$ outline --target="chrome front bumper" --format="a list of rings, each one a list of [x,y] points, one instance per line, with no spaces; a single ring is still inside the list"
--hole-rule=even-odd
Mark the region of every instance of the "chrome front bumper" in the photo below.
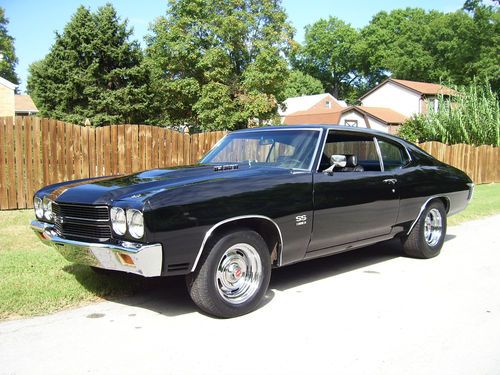
[[[92,243],[70,240],[59,237],[53,229],[53,225],[45,223],[36,220],[31,222],[31,227],[43,243],[53,247],[69,261],[76,263],[107,269],[133,273],[148,277],[161,276],[162,262],[163,257],[161,244],[153,244],[149,245],[127,242],[122,242],[118,245],[112,244]],[[128,264],[124,259],[129,260]]]

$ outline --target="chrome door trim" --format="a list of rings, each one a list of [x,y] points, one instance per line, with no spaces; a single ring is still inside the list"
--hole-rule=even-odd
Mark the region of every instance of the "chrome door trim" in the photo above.
[[[255,218],[260,219],[264,219],[273,223],[278,231],[280,243],[278,244],[279,258],[278,266],[281,266],[282,262],[283,244],[283,240],[282,233],[279,227],[275,221],[270,218],[266,216],[260,215],[244,215],[226,219],[219,222],[212,226],[206,233],[203,240],[191,270],[191,272],[194,272],[200,259],[206,243],[215,229],[216,229],[222,225],[231,222],[239,220],[250,219]]]
[[[384,166],[381,152],[377,137],[373,137],[373,141],[374,141],[378,157],[379,157],[379,162],[381,170],[381,172],[384,172]]]

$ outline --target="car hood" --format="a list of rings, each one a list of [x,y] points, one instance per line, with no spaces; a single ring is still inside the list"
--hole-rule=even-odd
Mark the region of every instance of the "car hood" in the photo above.
[[[240,165],[235,169],[231,169],[231,166],[225,166],[203,165],[195,165],[163,169],[155,169],[122,176],[105,177],[82,180],[59,184],[43,189],[42,193],[48,193],[50,198],[59,203],[90,204],[109,204],[118,200],[132,200],[138,203],[144,203],[153,195],[169,190],[176,189],[196,184],[205,184],[219,180],[234,179],[253,175],[289,173],[289,169],[259,166]]]

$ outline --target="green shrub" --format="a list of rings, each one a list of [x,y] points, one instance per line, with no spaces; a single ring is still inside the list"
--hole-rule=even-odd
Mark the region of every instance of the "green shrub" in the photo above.
[[[413,142],[437,141],[448,144],[464,143],[474,145],[489,145],[500,146],[500,140],[499,130],[500,124],[500,110],[498,98],[487,81],[475,81],[470,86],[455,88],[459,93],[451,101],[440,95],[439,100],[439,108],[437,112],[432,111],[426,114],[416,115],[409,119],[401,127],[398,133],[401,137]]]

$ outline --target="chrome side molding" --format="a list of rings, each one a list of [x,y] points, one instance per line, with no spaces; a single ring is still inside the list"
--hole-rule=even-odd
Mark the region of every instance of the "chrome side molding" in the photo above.
[[[430,201],[435,199],[438,198],[445,198],[450,204],[450,200],[448,196],[444,195],[434,195],[436,196],[432,196],[425,201],[421,207],[416,219],[414,220],[407,233],[407,235],[409,235],[413,229],[420,217],[425,209],[425,208]]]
[[[278,232],[280,242],[278,247],[279,257],[278,267],[282,264],[283,240],[282,233],[279,227],[275,221],[270,218],[266,216],[258,215],[243,215],[223,220],[212,226],[206,233],[203,240],[195,260],[191,269],[191,272],[194,272],[200,259],[205,246],[212,233],[219,227],[227,223],[240,220],[257,218],[255,219],[263,219],[268,221],[272,223],[276,228]]]

